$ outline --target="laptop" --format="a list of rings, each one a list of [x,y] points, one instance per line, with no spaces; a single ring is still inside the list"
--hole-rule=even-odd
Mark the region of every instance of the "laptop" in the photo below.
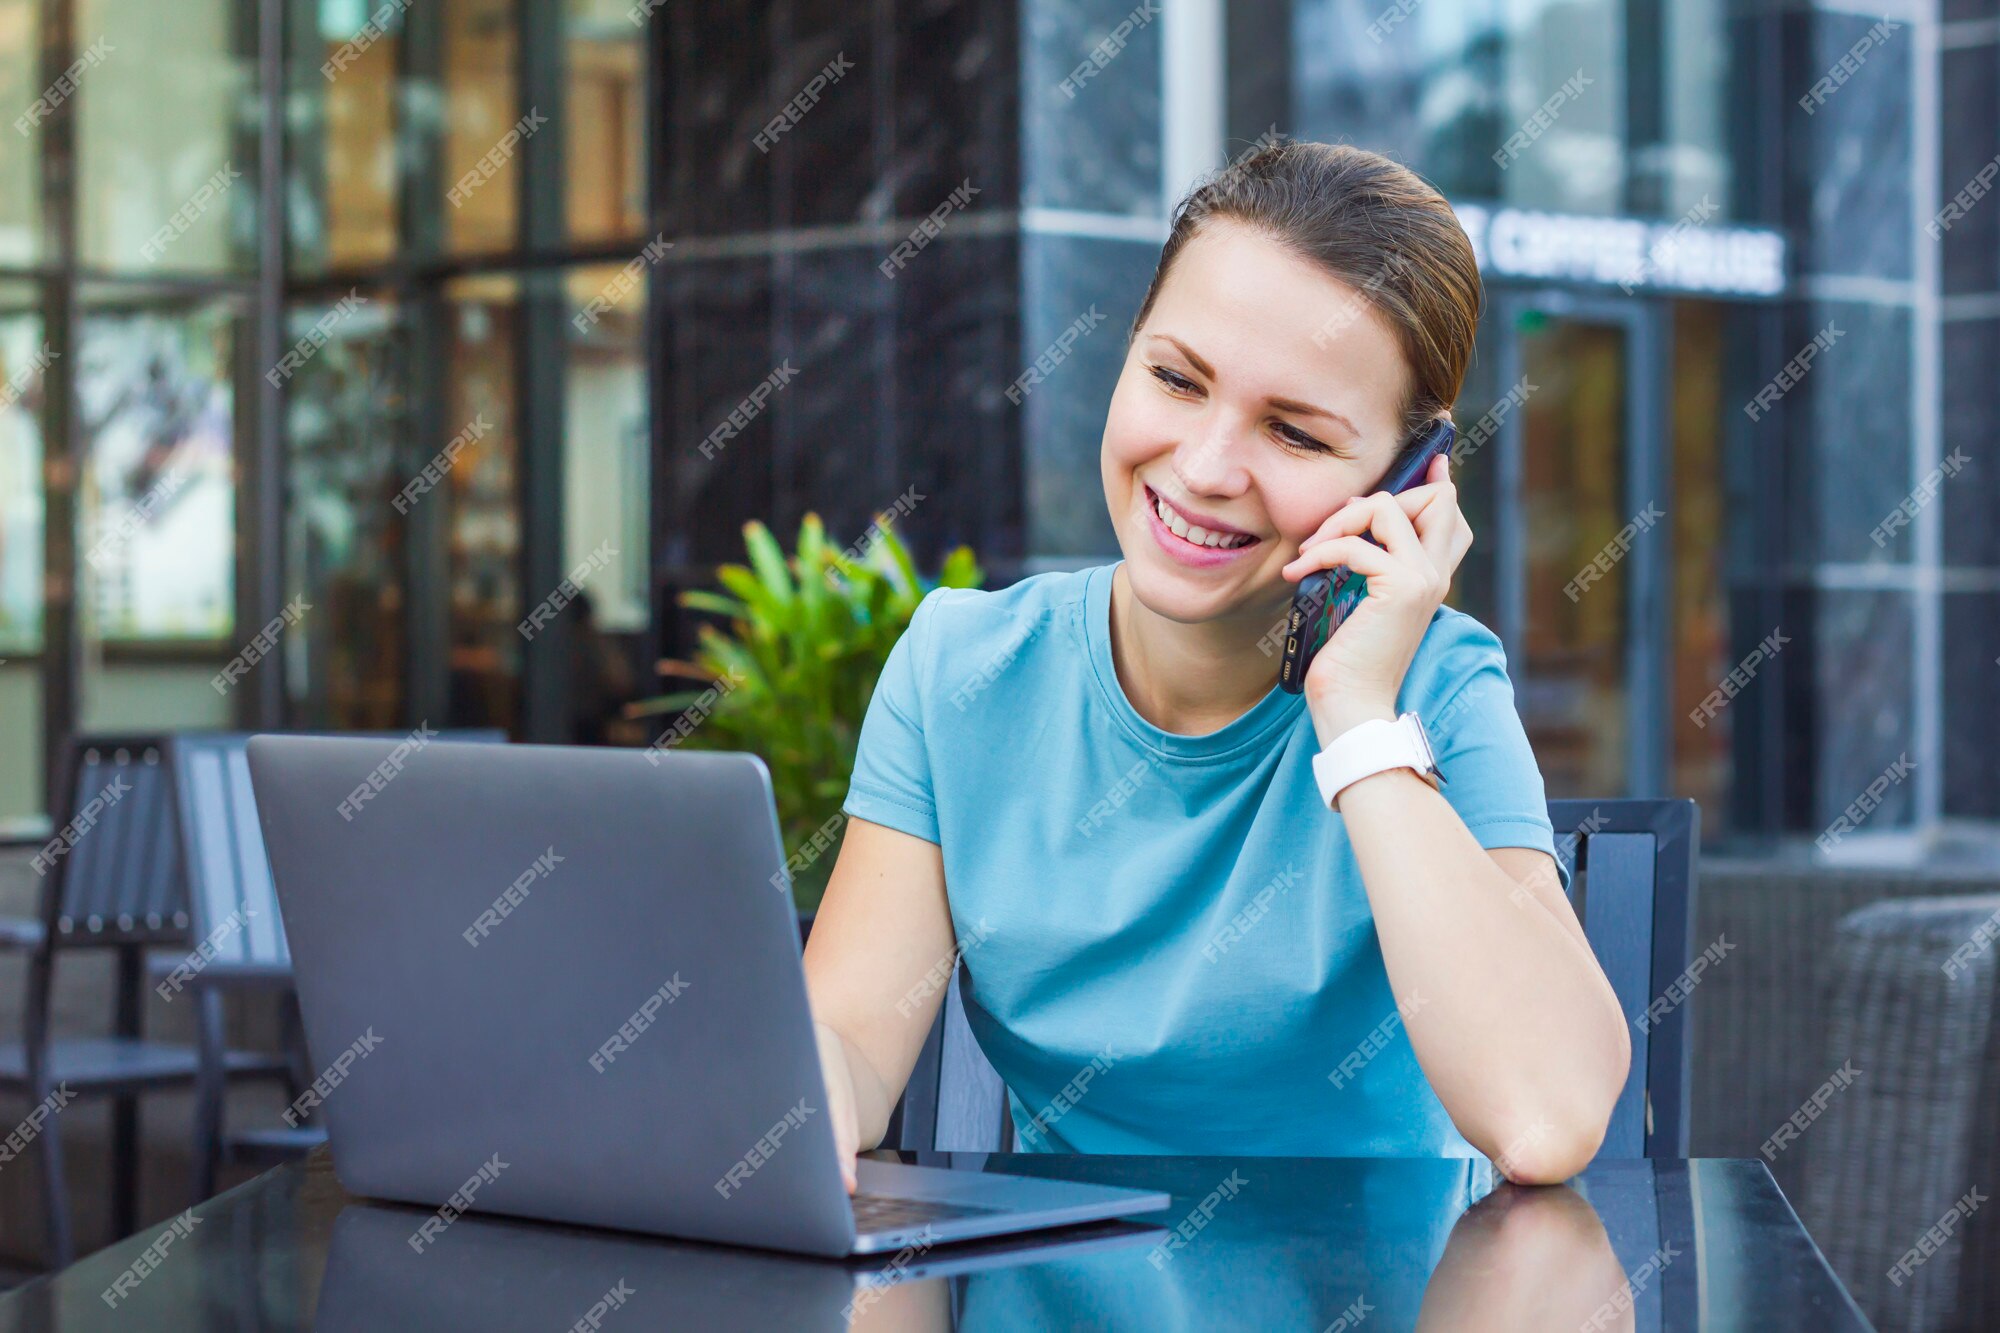
[[[247,745],[257,809],[292,955],[307,1044],[319,1076],[295,1105],[324,1118],[336,1176],[351,1193],[434,1208],[410,1241],[420,1253],[465,1212],[478,1211],[826,1256],[876,1253],[1165,1210],[1166,1193],[861,1159],[856,1197],[846,1194],[828,1118],[769,772],[755,755],[604,749],[452,743],[420,729],[404,740],[257,735]]]

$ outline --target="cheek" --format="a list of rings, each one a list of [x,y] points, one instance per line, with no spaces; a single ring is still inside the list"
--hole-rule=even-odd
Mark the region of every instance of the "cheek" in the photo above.
[[[1172,446],[1172,437],[1164,431],[1159,415],[1148,402],[1142,386],[1134,384],[1130,375],[1124,375],[1116,385],[1107,411],[1104,444],[1108,456],[1122,463],[1140,462]]]

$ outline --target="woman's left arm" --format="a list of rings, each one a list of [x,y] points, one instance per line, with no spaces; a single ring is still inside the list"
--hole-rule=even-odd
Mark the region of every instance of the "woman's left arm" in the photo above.
[[[1415,1052],[1432,1087],[1461,1133],[1516,1183],[1554,1183],[1580,1171],[1597,1152],[1630,1063],[1630,1039],[1618,1002],[1564,893],[1552,857],[1534,848],[1483,849],[1447,799],[1409,769],[1395,769],[1351,783],[1336,798],[1369,898],[1387,972]],[[1393,718],[1402,679],[1472,537],[1442,458],[1433,464],[1427,484],[1403,493],[1358,497],[1325,523],[1284,571],[1288,579],[1343,563],[1368,580],[1368,594],[1315,658],[1304,685],[1321,747],[1363,720]]]

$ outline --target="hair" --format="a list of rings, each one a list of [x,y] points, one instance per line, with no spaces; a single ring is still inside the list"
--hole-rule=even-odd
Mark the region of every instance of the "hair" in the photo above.
[[[1181,250],[1214,219],[1227,219],[1257,230],[1353,288],[1392,325],[1409,368],[1411,383],[1402,411],[1405,437],[1450,409],[1458,396],[1472,353],[1483,291],[1470,242],[1444,197],[1413,171],[1382,155],[1348,145],[1282,139],[1260,147],[1198,183],[1178,205],[1154,275],[1127,338],[1136,338]]]

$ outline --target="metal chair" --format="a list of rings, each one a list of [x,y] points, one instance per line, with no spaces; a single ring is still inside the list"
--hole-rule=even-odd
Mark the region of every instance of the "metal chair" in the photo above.
[[[278,992],[285,1006],[288,1083],[294,1098],[312,1077],[300,1028],[289,947],[264,845],[249,773],[246,745],[253,732],[176,734],[167,746],[180,841],[185,853],[191,933],[203,955],[198,967],[189,959],[160,984],[190,991],[196,1004],[201,1072],[198,1080],[193,1155],[195,1198],[212,1196],[218,1172],[225,1162],[267,1167],[300,1157],[325,1140],[324,1129],[311,1125],[230,1130],[226,1126],[225,993],[230,990]],[[503,744],[506,734],[496,729],[443,731],[444,739]],[[339,733],[394,739],[389,733]]]
[[[72,745],[54,811],[58,833],[33,864],[43,878],[40,917],[32,934],[22,1041],[0,1044],[0,1091],[25,1093],[34,1108],[65,1106],[71,1098],[113,1097],[113,1225],[120,1237],[137,1229],[139,1093],[194,1083],[199,1063],[194,1047],[145,1040],[142,1034],[144,953],[149,946],[188,947],[190,920],[158,736],[81,737]],[[50,1031],[56,955],[79,949],[109,949],[115,952],[117,981],[112,1035],[103,1037],[53,1038]],[[38,1125],[48,1246],[54,1267],[65,1267],[75,1256],[63,1156],[61,1111],[29,1115]],[[228,1074],[269,1072],[268,1062],[233,1053],[224,1062]]]
[[[1603,801],[1559,800],[1548,802],[1558,854],[1572,873],[1571,896],[1590,942],[1634,1028],[1631,1070],[1600,1149],[1601,1158],[1686,1157],[1688,1138],[1688,1005],[1675,1004],[1640,1030],[1636,1022],[1686,969],[1692,926],[1700,813],[1695,801],[1682,799],[1620,799]],[[1011,1151],[1013,1130],[1004,1083],[986,1060],[965,1020],[961,996],[962,962],[885,1134],[884,1147],[954,1151]]]

